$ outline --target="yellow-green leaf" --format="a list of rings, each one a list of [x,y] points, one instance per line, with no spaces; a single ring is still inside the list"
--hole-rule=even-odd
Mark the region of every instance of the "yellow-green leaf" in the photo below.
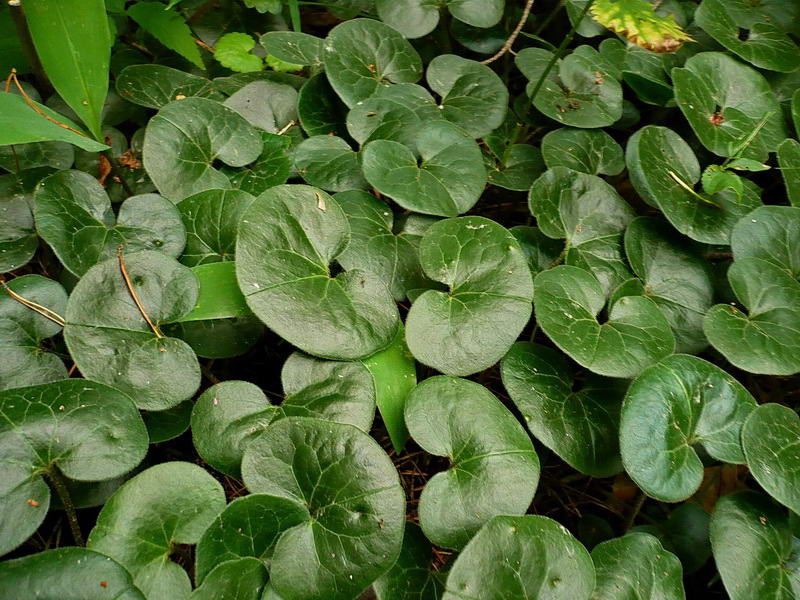
[[[695,41],[682,30],[672,19],[655,14],[654,5],[644,0],[596,0],[591,9],[591,13],[596,21],[616,33],[626,37],[628,41],[656,53],[667,53],[677,51],[687,41]]]

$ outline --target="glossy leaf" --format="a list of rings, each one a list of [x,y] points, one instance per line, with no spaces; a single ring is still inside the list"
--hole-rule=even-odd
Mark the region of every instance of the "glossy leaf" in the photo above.
[[[332,192],[360,189],[368,187],[361,169],[359,153],[353,151],[345,140],[338,137],[326,135],[319,135],[307,139],[300,143],[294,153],[295,166],[299,173],[307,183]]]
[[[298,32],[286,31],[271,31],[260,37],[260,43],[268,54],[286,62],[304,65],[321,66],[323,53],[323,40],[314,36]]]
[[[224,101],[223,105],[233,109],[254,126],[269,133],[277,133],[291,126],[297,119],[296,107],[298,94],[296,90],[289,85],[268,81],[257,81],[249,83],[237,91]]]
[[[176,52],[201,69],[205,68],[198,47],[194,42],[191,30],[177,11],[169,10],[163,6],[149,2],[139,2],[127,9],[127,14],[145,30],[156,38],[165,46]]]
[[[252,314],[238,285],[236,277],[235,265],[232,261],[202,264],[192,268],[199,285],[199,291],[196,303],[190,312],[180,318],[178,322],[187,322],[248,317]]]
[[[412,523],[407,523],[405,529],[402,549],[397,561],[388,572],[384,574],[373,583],[373,588],[378,600],[438,600],[444,592],[444,579],[443,574],[432,570],[433,553],[430,545],[419,527]]]
[[[497,515],[524,514],[532,500],[539,480],[539,460],[526,433],[512,415],[491,392],[479,384],[458,378],[439,376],[424,380],[409,394],[405,409],[406,422],[413,439],[430,454],[447,457],[450,462],[448,470],[433,476],[423,489],[419,504],[420,524],[427,538],[440,547],[462,549],[488,520]]]
[[[545,165],[541,151],[534,146],[527,144],[513,144],[500,159],[499,164],[487,166],[488,181],[492,185],[516,191],[528,191],[535,179],[545,171]]]
[[[250,52],[255,46],[255,41],[251,36],[245,33],[235,32],[223,34],[216,42],[214,56],[217,61],[225,67],[237,72],[246,72],[259,71],[264,68],[263,62],[261,58]]]
[[[347,107],[337,96],[324,73],[320,73],[310,78],[300,90],[298,98],[298,114],[300,122],[304,130],[309,136],[333,134],[342,136],[346,131],[344,124],[347,111]]]
[[[618,175],[625,167],[623,152],[621,148],[613,138],[604,131],[567,128],[560,128],[550,132],[543,137],[541,143],[544,160],[548,168],[563,167],[592,175]]]
[[[792,205],[796,207],[800,207],[800,142],[792,139],[786,139],[778,148],[778,159],[782,172],[787,194]]]
[[[446,374],[465,376],[486,369],[500,360],[528,322],[531,313],[532,281],[527,262],[515,238],[500,225],[482,217],[462,217],[440,221],[430,227],[420,242],[420,261],[425,272],[430,278],[448,286],[449,292],[429,290],[416,299],[406,319],[406,337],[409,348],[417,360]]]
[[[764,260],[784,270],[796,280],[800,279],[800,208],[781,206],[765,206],[755,210],[739,221],[732,232],[731,247],[735,260],[751,258]]]
[[[660,53],[677,51],[685,41],[694,41],[670,18],[662,17],[655,12],[655,6],[645,0],[597,0],[591,7],[591,13],[596,21],[618,34],[626,37],[628,41],[654,52]]]
[[[0,175],[0,273],[12,271],[25,265],[33,256],[38,246],[38,238],[35,230],[32,209],[32,199],[15,176],[10,174]]]
[[[559,240],[555,240],[544,235],[538,227],[516,226],[509,230],[517,240],[523,253],[527,260],[532,276],[557,264],[560,255],[563,250],[563,243]]]
[[[209,94],[211,83],[207,79],[166,66],[154,64],[138,64],[125,67],[116,79],[116,90],[122,97],[130,102],[150,108],[158,109],[174,101],[193,96],[205,96]]]
[[[262,592],[269,579],[265,565],[261,561],[251,558],[243,558],[243,559],[227,561],[218,565],[206,578],[202,585],[198,586],[190,596],[190,600],[258,600],[262,598]]]

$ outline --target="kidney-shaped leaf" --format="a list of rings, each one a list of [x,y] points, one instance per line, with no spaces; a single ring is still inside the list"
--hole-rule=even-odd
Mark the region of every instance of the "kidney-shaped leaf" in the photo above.
[[[456,126],[444,121],[428,122],[417,130],[416,146],[420,156],[419,161],[410,149],[398,142],[387,140],[376,140],[366,144],[362,158],[364,174],[368,182],[380,192],[390,197],[402,207],[415,212],[448,217],[455,216],[467,211],[477,202],[486,184],[487,177],[480,148],[474,141],[460,132]]]
[[[395,563],[401,547],[404,522],[404,496],[397,473],[388,456],[372,438],[353,426],[306,418],[292,417],[275,423],[246,447],[242,467],[243,479],[249,490],[292,500],[307,509],[309,518],[282,533],[274,549],[270,569],[271,585],[281,596],[295,600],[350,600]]]
[[[620,449],[626,471],[645,493],[662,501],[673,502],[684,500],[698,490],[703,478],[703,464],[694,447],[700,444],[711,457],[724,462],[740,464],[746,462],[740,440],[743,424],[756,405],[755,400],[745,388],[732,377],[714,365],[699,358],[687,355],[673,355],[648,368],[631,384],[622,407],[620,427]]]
[[[73,359],[84,376],[113,386],[129,394],[139,408],[147,410],[161,410],[170,408],[191,397],[200,383],[200,368],[194,352],[184,341],[161,334],[159,326],[177,321],[195,307],[198,291],[197,279],[190,269],[158,252],[144,251],[125,256],[125,269],[131,286],[129,290],[118,259],[110,259],[94,266],[78,282],[68,301],[64,337]],[[156,331],[146,321],[130,290],[135,292]]]
[[[153,182],[164,196],[176,203],[190,195],[209,189],[231,187],[228,177],[212,165],[218,160],[232,167],[242,167],[257,159],[263,147],[259,132],[235,111],[217,102],[205,98],[189,97],[166,105],[149,121],[145,135],[143,151],[145,169]]]
[[[532,500],[539,480],[539,461],[530,439],[514,417],[490,391],[475,382],[447,376],[436,376],[421,383],[409,394],[405,410],[405,418],[411,436],[424,450],[434,455],[449,457],[450,469],[432,476],[423,490],[419,504],[420,524],[427,537],[437,546],[461,549],[489,519],[497,515],[524,514]]]
[[[174,258],[180,256],[186,242],[186,234],[177,209],[171,202],[156,194],[147,194],[131,197],[123,202],[116,217],[105,189],[88,173],[72,170],[56,172],[39,183],[35,195],[35,214],[37,230],[42,238],[51,246],[63,265],[76,275],[81,276],[93,265],[116,255],[118,246],[123,245],[128,253],[143,250],[156,250]]]
[[[359,154],[351,149],[349,144],[343,139],[335,136],[319,135],[304,139],[296,148],[293,155],[295,166],[298,172],[308,184],[333,192],[366,188],[367,184],[361,170]]]
[[[766,496],[752,491],[743,491],[728,495],[720,499],[712,515],[710,529],[714,558],[726,590],[732,600],[752,600],[758,598],[773,598],[777,600],[795,600],[800,593],[800,572],[796,559],[796,550],[800,541],[793,532],[793,525],[785,510]]]
[[[58,598],[62,600],[95,600],[99,598],[112,598],[116,600],[145,600],[144,596],[133,584],[131,576],[123,567],[111,558],[90,550],[74,547],[67,547],[47,551],[4,562],[0,566],[0,598],[19,598],[21,593],[30,598]]]
[[[776,206],[764,206],[755,210],[740,220],[734,228],[731,237],[731,248],[735,260],[750,258],[761,259],[783,269],[795,279],[800,279],[800,207]]]
[[[133,575],[135,584],[141,589],[149,600],[171,600],[187,597],[192,587],[187,573],[169,558],[176,544],[196,544],[204,532],[225,506],[225,496],[221,484],[199,466],[184,462],[165,462],[149,468],[126,482],[106,503],[97,518],[97,522],[88,539],[87,546],[118,561]]]
[[[329,265],[345,248],[349,240],[349,227],[346,216],[336,201],[323,191],[300,185],[284,185],[269,189],[255,200],[244,214],[237,242],[237,274],[239,283],[251,309],[268,327],[305,352],[327,358],[349,360],[368,356],[388,346],[393,339],[399,323],[399,316],[391,294],[383,282],[363,271],[353,269],[331,278]]]
[[[244,558],[226,561],[217,565],[208,575],[203,582],[190,595],[189,600],[257,600],[262,599],[262,594],[268,581],[268,575],[265,565],[258,559],[248,557]]]
[[[446,583],[447,588],[442,600],[462,600],[466,598],[479,598],[483,600],[504,600],[510,598],[546,598],[550,600],[589,600],[595,585],[595,570],[589,553],[564,527],[547,517],[529,515],[525,516],[498,516],[489,521],[472,539],[455,561]]]
[[[113,388],[87,380],[70,379],[0,392],[0,412],[4,416],[0,426],[0,555],[12,550],[30,536],[44,519],[50,503],[50,489],[43,478],[55,468],[73,481],[100,481],[114,478],[131,470],[144,458],[148,443],[145,426],[136,408],[128,397]]]
[[[611,306],[607,321],[601,323],[597,317],[605,305],[605,298],[598,280],[589,272],[573,266],[561,265],[537,275],[534,282],[535,293],[534,298],[536,318],[543,331],[566,353],[578,363],[595,373],[611,377],[635,378],[644,368],[673,353],[675,342],[669,324],[655,303],[647,298],[634,296],[624,297]]]
[[[486,369],[500,360],[528,322],[531,311],[532,284],[530,270],[518,243],[511,233],[493,221],[480,217],[469,216],[440,221],[429,228],[420,244],[420,260],[425,273],[432,279],[448,285],[449,291],[428,290],[415,300],[406,320],[407,344],[417,360],[448,375],[469,375]]]
[[[619,600],[623,598],[647,598],[651,600],[684,600],[683,571],[679,559],[673,554],[665,550],[658,539],[646,533],[634,533],[601,543],[592,550],[591,557],[596,569],[597,585],[592,596],[592,600]]]
[[[592,175],[618,175],[625,167],[624,158],[622,148],[605,130],[591,129],[560,128],[550,132],[542,138],[541,147],[544,160],[548,168],[561,166]]]
[[[577,470],[595,477],[607,477],[620,472],[622,467],[619,451],[619,414],[625,387],[613,381],[591,375],[579,390],[574,390],[575,377],[572,369],[563,355],[554,349],[528,342],[517,342],[502,361],[501,370],[503,384],[525,420],[526,425],[535,437]]]

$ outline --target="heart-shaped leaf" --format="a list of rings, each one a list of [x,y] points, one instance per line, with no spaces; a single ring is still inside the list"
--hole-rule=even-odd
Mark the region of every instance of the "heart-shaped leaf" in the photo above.
[[[711,363],[689,355],[674,355],[644,370],[629,388],[622,408],[620,428],[620,448],[625,469],[641,489],[649,495],[662,501],[673,502],[684,500],[697,491],[703,479],[703,464],[694,447],[699,444],[711,458],[730,463],[743,464],[745,459],[740,440],[743,423],[757,404],[748,391],[732,377]]]
[[[184,198],[204,190],[216,188],[230,188],[229,178],[212,165],[217,160],[233,167],[240,167],[255,161],[261,153],[262,143],[258,131],[236,112],[214,101],[205,98],[191,97],[164,105],[147,125],[144,143],[144,167],[155,185],[164,196],[177,203]]]
[[[351,270],[331,278],[328,265],[345,249],[350,235],[346,216],[334,199],[324,192],[308,186],[285,185],[272,188],[257,198],[244,214],[237,243],[237,274],[241,288],[251,309],[268,327],[305,352],[327,358],[348,360],[365,357],[387,347],[394,338],[399,322],[397,310],[388,288],[380,281],[360,270]]]
[[[431,33],[436,27],[439,22],[441,8],[446,6],[451,15],[457,20],[453,23],[468,24],[477,28],[488,28],[494,26],[501,20],[505,6],[505,0],[444,0],[438,4],[432,3],[427,0],[376,0],[375,5],[379,17],[383,21],[403,34],[406,38],[419,38]]]
[[[745,182],[745,192],[740,198],[734,191],[726,190],[707,198],[690,191],[701,178],[700,166],[690,146],[677,134],[669,128],[649,125],[636,132],[629,140],[626,152],[626,158],[631,180],[638,193],[650,204],[660,209],[673,226],[680,232],[697,241],[712,244],[729,244],[732,228],[740,218],[761,205],[758,188],[750,182]]]
[[[419,237],[400,233],[396,235],[393,230],[394,218],[392,211],[386,204],[372,195],[362,191],[347,191],[333,196],[347,216],[351,233],[350,243],[337,260],[347,270],[360,268],[385,282],[396,300],[401,301],[406,297],[408,290],[424,288],[428,281],[422,272],[417,248]]]
[[[768,403],[758,407],[747,420],[742,431],[742,443],[748,466],[757,482],[775,499],[796,512],[800,509],[800,494],[798,492],[797,468],[800,458],[796,449],[797,441],[800,435],[800,418],[795,411],[787,407],[772,403]]]
[[[394,566],[373,583],[373,588],[378,600],[438,600],[444,592],[444,575],[432,569],[433,556],[431,546],[418,526],[408,521],[405,528],[402,550]]]
[[[252,81],[237,91],[224,101],[223,105],[234,110],[242,116],[252,125],[263,131],[276,134],[295,122],[297,118],[297,104],[298,92],[291,86],[270,81]]]
[[[735,260],[754,258],[766,261],[784,270],[796,280],[800,279],[800,207],[766,206],[756,209],[740,220],[734,228],[731,237],[731,248]]]
[[[281,375],[285,397],[280,405],[271,404],[259,387],[245,381],[227,381],[212,386],[200,396],[192,413],[192,432],[194,444],[201,457],[217,470],[235,477],[240,475],[240,463],[247,443],[272,423],[287,416],[312,417],[334,422],[351,424],[365,431],[369,430],[373,421],[375,406],[375,391],[371,375],[363,365],[357,362],[339,362],[318,360],[295,352],[286,360]]]
[[[423,490],[419,504],[420,525],[428,538],[437,546],[461,549],[489,519],[497,515],[524,514],[532,500],[539,480],[539,460],[526,433],[510,412],[485,388],[477,383],[452,377],[438,376],[422,381],[408,396],[405,411],[406,422],[412,437],[425,451],[438,456],[447,456],[450,461],[449,470],[432,476]]]
[[[205,531],[197,546],[196,577],[199,584],[213,577],[213,570],[225,562],[250,557],[258,559],[268,564],[273,555],[278,538],[287,530],[308,521],[310,517],[307,507],[293,499],[266,494],[251,494],[232,501]]]
[[[703,317],[713,302],[713,287],[710,270],[702,258],[664,222],[650,217],[638,217],[632,221],[625,233],[625,250],[633,271],[641,280],[645,296],[653,300],[659,307],[671,326],[676,340],[676,352],[699,353],[708,343],[703,332]]]
[[[498,516],[489,521],[472,539],[456,560],[448,576],[443,600],[460,600],[471,597],[487,600],[502,600],[506,598],[546,598],[554,600],[589,600],[595,585],[595,570],[588,552],[565,528],[547,517],[529,515],[525,516]]]
[[[275,547],[270,568],[271,585],[281,596],[295,600],[327,598],[334,600],[350,600],[395,563],[401,547],[404,522],[404,496],[397,473],[388,457],[373,439],[353,426],[312,419],[295,417],[281,420],[250,442],[245,451],[242,466],[243,480],[251,492],[265,493],[293,500],[308,509],[309,519],[285,531],[279,538]],[[305,474],[299,478],[294,475],[300,472]]]
[[[635,533],[601,543],[592,550],[591,557],[596,569],[597,585],[592,596],[593,600],[616,600],[626,597],[649,598],[653,600],[684,600],[683,573],[680,561],[674,554],[665,550],[657,538],[645,533]]]
[[[189,597],[189,600],[258,600],[262,598],[262,593],[268,581],[268,574],[264,564],[258,560],[251,557],[219,563],[208,575],[202,584],[195,589]]]
[[[198,290],[197,279],[190,269],[158,252],[144,251],[125,256],[124,261],[129,287],[118,259],[111,259],[95,265],[83,276],[74,289],[67,305],[64,337],[71,355],[81,373],[87,377],[115,387],[130,395],[139,408],[147,410],[161,410],[170,408],[191,397],[200,384],[200,369],[195,354],[183,340],[163,336],[159,329],[160,325],[177,321],[195,307]],[[135,291],[142,308],[138,307],[131,290]]]
[[[175,438],[187,431],[190,425],[190,419],[192,410],[194,403],[190,401],[185,401],[180,404],[170,409],[159,411],[142,411],[142,417],[147,428],[149,438],[151,444],[155,444],[170,440]]]
[[[26,275],[11,280],[5,289],[0,288],[0,350],[4,359],[0,362],[0,390],[56,381],[67,377],[67,371],[60,357],[43,346],[43,341],[56,335],[62,330],[62,325],[17,300],[12,294],[55,313],[54,317],[64,314],[67,302],[67,294],[59,283],[37,275]]]
[[[0,433],[0,555],[10,551],[34,533],[45,517],[50,503],[50,490],[43,477],[56,477],[60,482],[62,473],[70,479],[84,481],[101,481],[117,477],[131,470],[144,458],[148,443],[145,426],[130,398],[113,388],[87,380],[71,379],[0,392],[0,411],[4,415]]]
[[[325,42],[323,59],[327,77],[332,87],[347,106],[351,107],[372,95],[384,82],[403,83],[414,83],[420,78],[422,69],[420,57],[408,41],[394,29],[383,23],[369,19],[352,19],[339,24],[331,30]]]
[[[115,255],[119,246],[124,246],[129,253],[144,250],[156,250],[174,258],[179,257],[186,243],[186,234],[177,209],[172,203],[156,194],[147,194],[130,197],[122,204],[116,218],[105,190],[91,175],[80,171],[60,171],[40,181],[35,194],[35,213],[37,229],[42,238],[51,246],[61,262],[76,275],[82,276],[94,265]]]
[[[631,276],[622,253],[622,233],[635,215],[632,209],[609,184],[600,178],[563,167],[555,167],[548,170],[534,182],[529,195],[529,207],[543,233],[553,238],[566,240],[566,262],[592,272],[601,284],[605,295]]]
[[[192,587],[188,575],[179,565],[169,560],[176,544],[195,544],[225,506],[225,496],[221,484],[199,466],[184,462],[165,462],[149,468],[126,482],[106,503],[97,518],[97,522],[88,539],[87,546],[112,558],[124,566],[134,576],[134,582],[149,600],[171,600],[188,597]]]
[[[136,64],[125,67],[116,79],[116,89],[120,96],[132,103],[150,108],[159,109],[169,103],[191,96],[206,96],[211,94],[211,83],[208,79],[165,66],[156,64]]]
[[[348,143],[342,138],[326,135],[321,135],[308,138],[299,144],[294,153],[295,166],[298,172],[308,184],[333,192],[357,189],[362,189],[368,187],[361,170],[359,154],[351,149]]]
[[[431,226],[420,242],[420,261],[427,276],[450,287],[448,292],[428,290],[416,299],[406,319],[407,344],[417,360],[448,375],[466,376],[488,368],[502,358],[528,322],[531,312],[532,282],[529,268],[516,240],[507,230],[489,219],[471,216],[442,220]]]
[[[699,139],[708,150],[720,156],[730,157],[740,152],[741,156],[764,162],[770,153],[788,136],[777,100],[768,83],[760,73],[725,54],[716,52],[703,52],[688,59],[683,68],[672,69],[677,103]]]
[[[298,101],[298,115],[302,127],[309,136],[333,134],[341,136],[347,133],[344,123],[348,108],[337,96],[324,73],[320,73],[308,79],[299,92]]]
[[[469,210],[477,201],[483,191],[487,178],[480,149],[475,142],[463,134],[453,124],[435,121],[424,124],[417,130],[416,146],[420,156],[419,161],[411,150],[400,143],[388,140],[371,141],[364,149],[362,159],[364,174],[368,182],[380,192],[390,197],[402,207],[420,213],[442,216],[455,216]]]
[[[99,553],[82,548],[66,547],[30,555],[0,564],[0,597],[11,598],[18,597],[22,590],[30,597],[46,598],[55,593],[63,600],[88,600],[92,598],[108,597],[117,600],[145,600],[145,596],[134,585],[130,574],[120,565],[110,558]]]
[[[260,37],[260,43],[268,54],[284,62],[302,65],[321,66],[324,50],[323,46],[324,40],[308,34],[290,31],[271,31]]]
[[[563,249],[563,245],[559,240],[555,240],[543,234],[538,227],[516,226],[509,229],[518,242],[520,247],[528,262],[532,276],[555,265]]]
[[[709,309],[704,319],[704,331],[711,345],[718,350],[735,366],[750,372],[780,375],[790,375],[800,371],[800,341],[797,335],[797,324],[800,320],[800,283],[784,269],[762,259],[749,257],[736,260],[728,271],[728,279],[737,298],[748,312],[729,304],[718,304]]]
[[[721,498],[711,518],[711,540],[716,564],[731,600],[749,600],[757,598],[795,599],[800,588],[800,573],[795,557],[796,549],[800,541],[796,536],[793,520],[781,507],[762,494],[751,491],[742,491]]]
[[[568,128],[559,128],[548,133],[542,138],[541,147],[544,160],[548,168],[563,167],[592,175],[617,175],[623,171],[625,167],[623,152],[619,145],[609,134],[602,130],[592,130]]]
[[[292,171],[292,162],[288,153],[292,143],[292,138],[288,136],[261,132],[263,147],[262,152],[255,162],[242,169],[227,169],[226,172],[233,186],[256,197],[271,187],[285,183]]]
[[[503,384],[525,420],[526,425],[536,438],[577,470],[595,477],[607,477],[622,471],[618,442],[620,409],[625,387],[614,381],[590,375],[579,390],[574,390],[575,374],[563,355],[551,348],[528,342],[517,342],[502,361],[501,368]]]
[[[0,273],[12,271],[25,265],[33,256],[38,246],[38,238],[35,230],[32,212],[32,197],[27,194],[15,175],[10,174],[0,175]]]
[[[535,179],[544,172],[545,166],[541,151],[534,146],[527,144],[512,144],[500,158],[498,163],[487,165],[488,182],[492,185],[516,191],[528,191]]]
[[[761,3],[753,3],[748,0],[704,0],[695,13],[695,22],[724,47],[758,67],[775,71],[789,72],[795,71],[800,61],[800,48],[786,33],[782,21],[775,21],[764,11],[759,18],[753,18]]]
[[[632,296],[622,298],[610,307],[607,321],[601,323],[597,317],[605,305],[605,298],[600,283],[591,273],[577,267],[561,265],[537,275],[534,282],[535,293],[534,299],[537,322],[554,343],[574,360],[594,373],[611,377],[633,378],[645,368],[673,352],[675,343],[669,324],[654,302],[648,298]]]
[[[235,255],[237,229],[243,214],[253,200],[252,196],[246,192],[235,190],[209,190],[184,198],[177,207],[186,230],[186,246],[180,259],[183,264],[192,267],[199,265],[233,260]]]
[[[605,60],[590,46],[583,46],[563,59],[559,59],[532,100],[534,106],[545,115],[565,125],[584,128],[595,128],[608,126],[620,119],[622,115],[622,89],[618,80],[610,73]],[[516,65],[529,81],[527,88],[528,95],[532,95],[539,80],[553,59],[553,53],[541,48],[526,48],[518,53],[515,59]]]
[[[205,321],[253,316],[240,290],[236,279],[235,264],[229,261],[199,265],[192,268],[199,284],[199,292],[196,303],[192,310],[180,318],[179,322]]]

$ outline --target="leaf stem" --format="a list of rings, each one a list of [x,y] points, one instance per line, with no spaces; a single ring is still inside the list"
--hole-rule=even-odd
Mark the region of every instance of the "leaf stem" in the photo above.
[[[123,254],[124,247],[120,244],[117,248],[117,254],[120,270],[129,292],[141,314],[158,339],[165,337],[155,325],[146,312],[132,284],[125,265]]]
[[[74,541],[79,546],[85,546],[85,542],[80,527],[77,516],[76,509],[70,495],[63,477],[56,466],[52,465],[45,473],[47,478],[58,495],[64,508],[70,527]]]
[[[497,60],[510,50],[513,44],[519,35],[529,17],[534,0],[527,0],[521,18],[513,31],[506,41],[496,54],[482,62],[482,64],[489,64]]]
[[[65,325],[65,319],[50,309],[25,298],[13,291],[8,285],[4,278],[0,277],[0,284],[12,298],[21,304],[62,327]]]
[[[627,517],[625,522],[624,531],[626,532],[631,529],[647,497],[644,492],[640,492],[640,493]]]
[[[704,197],[696,192],[690,185],[685,182],[676,174],[672,171],[668,171],[670,177],[682,188],[693,196],[702,201],[713,206],[718,207],[716,203]]]

